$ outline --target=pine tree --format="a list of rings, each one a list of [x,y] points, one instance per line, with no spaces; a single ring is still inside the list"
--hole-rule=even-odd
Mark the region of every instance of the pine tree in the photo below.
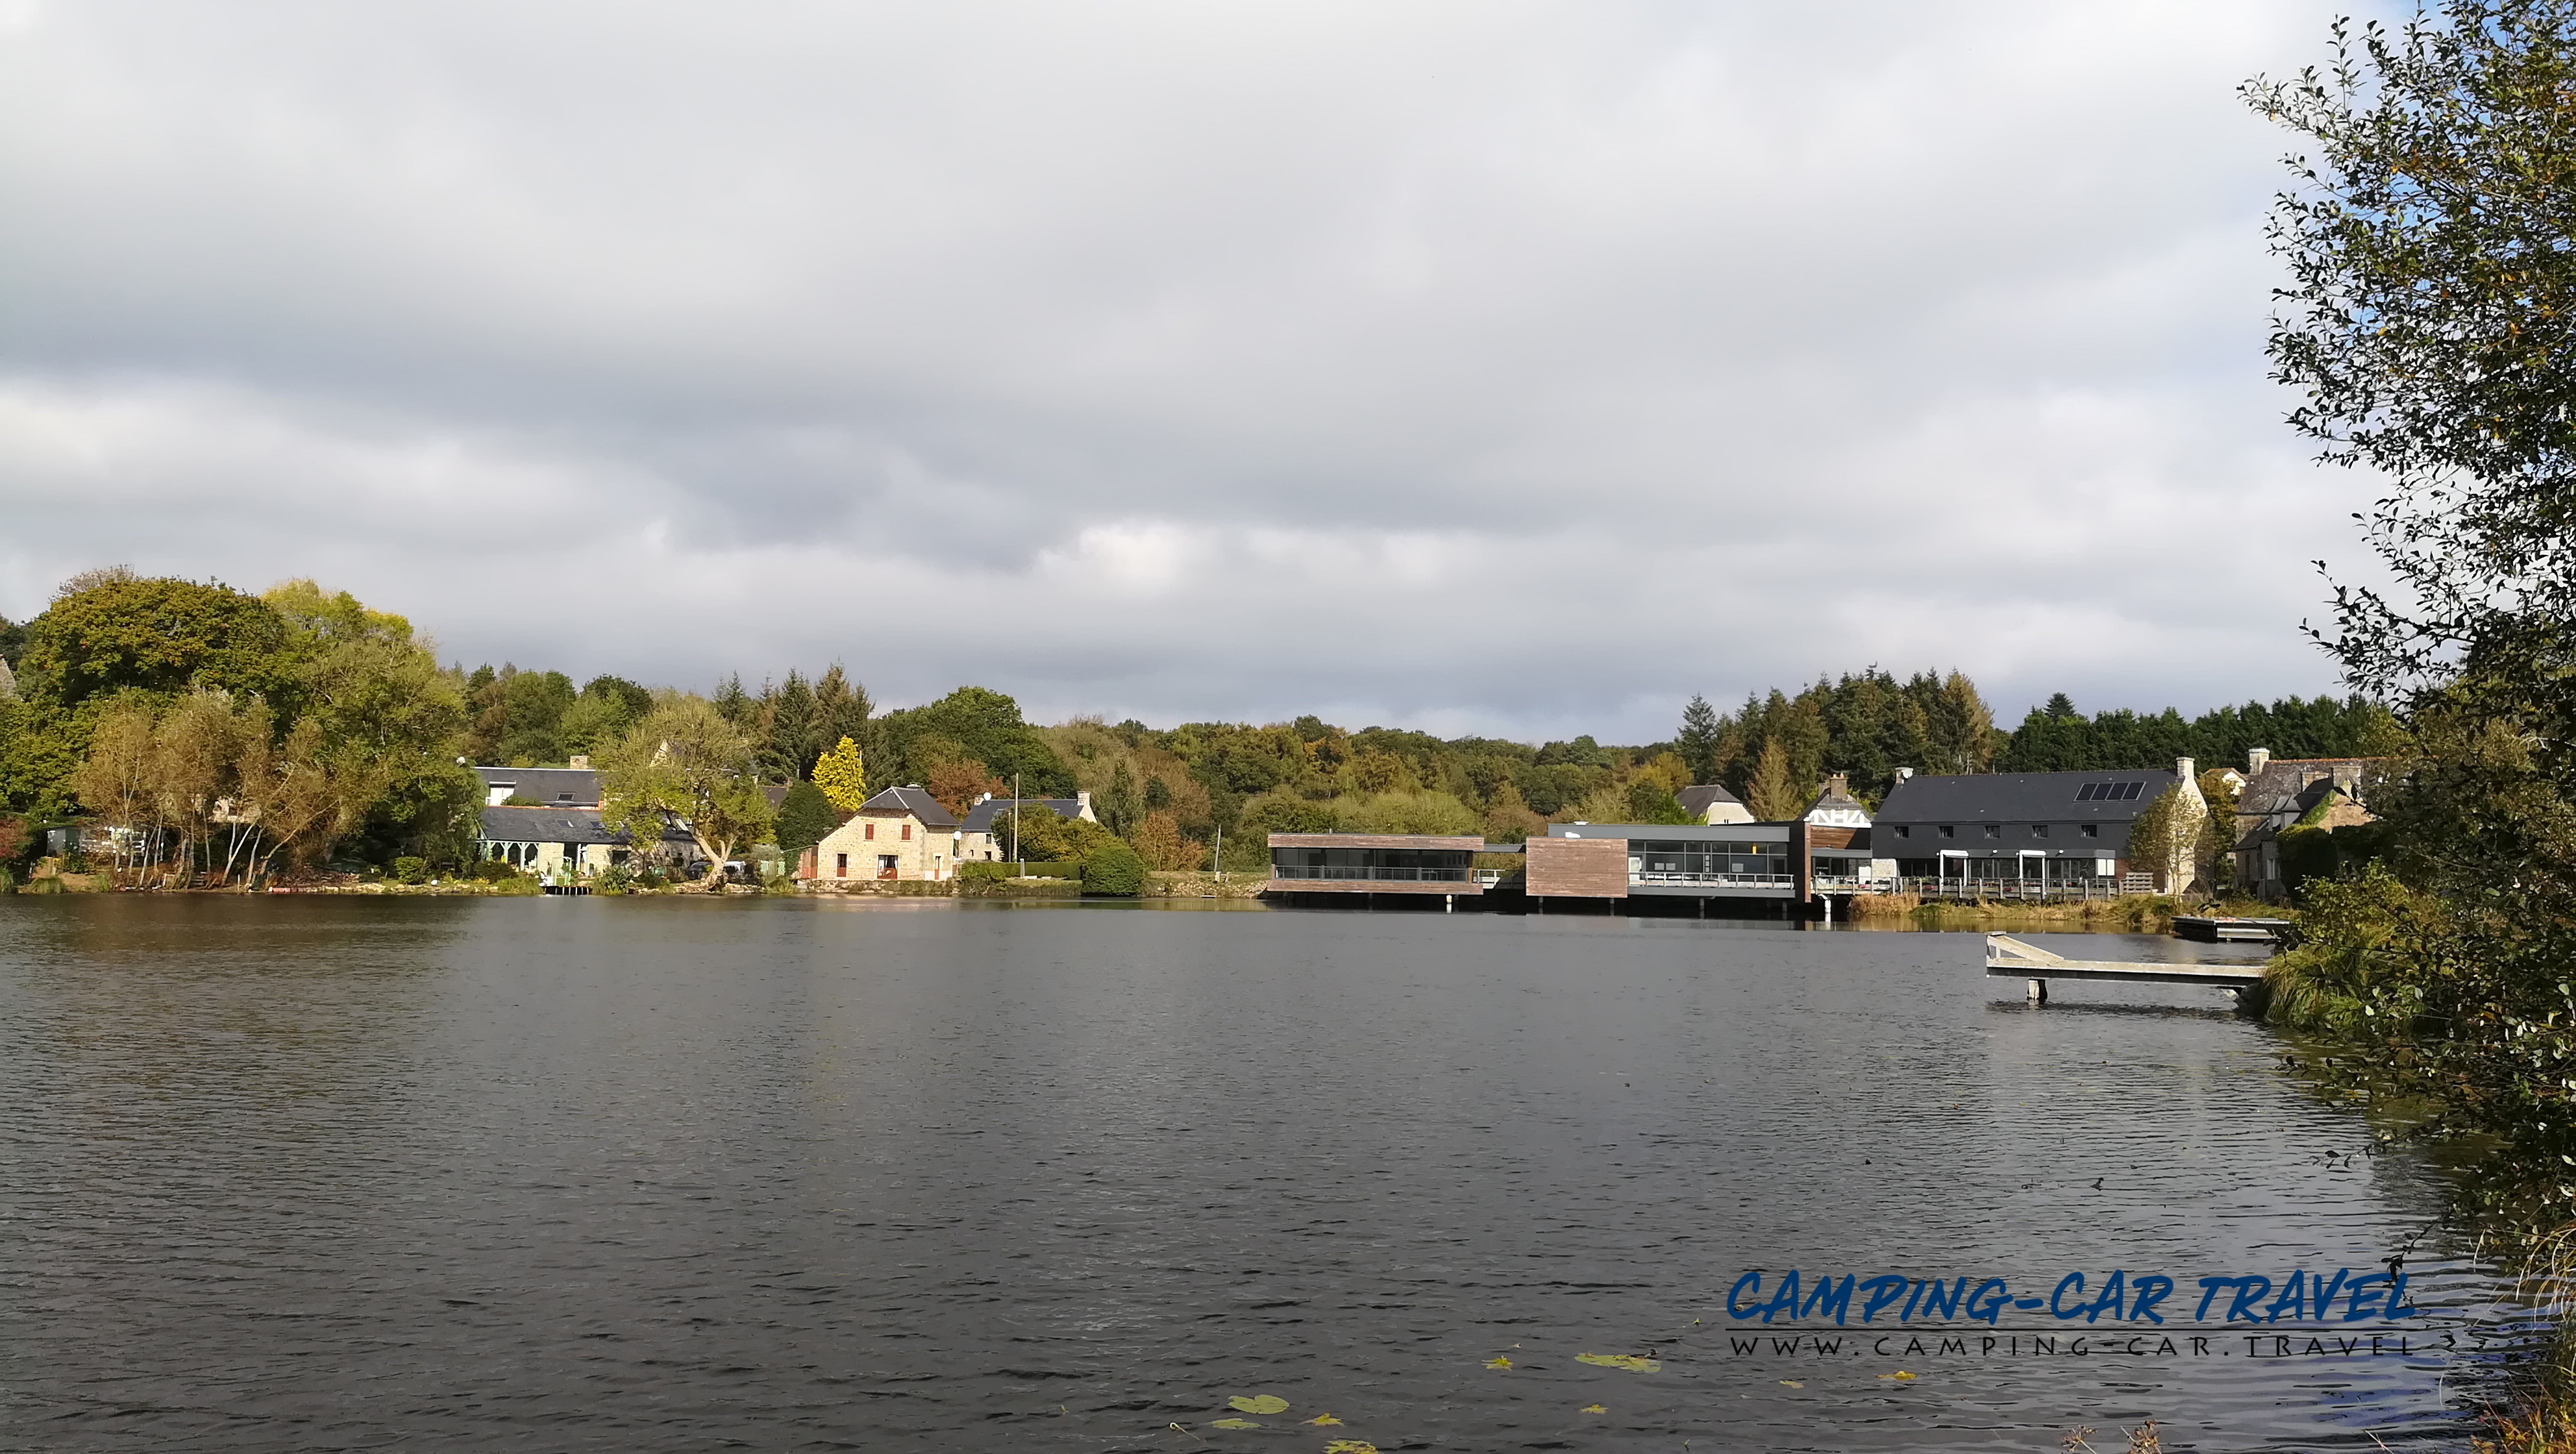
[[[1716,713],[1703,695],[1695,694],[1684,709],[1681,729],[1676,739],[1675,748],[1687,767],[1694,783],[1704,784],[1715,783],[1720,768],[1721,730]]]
[[[1764,742],[1745,795],[1747,808],[1759,822],[1781,822],[1795,819],[1805,805],[1797,799],[1788,752],[1776,739]]]
[[[1133,774],[1124,758],[1117,763],[1108,787],[1098,800],[1097,809],[1102,825],[1123,838],[1134,830],[1143,812],[1140,795]]]

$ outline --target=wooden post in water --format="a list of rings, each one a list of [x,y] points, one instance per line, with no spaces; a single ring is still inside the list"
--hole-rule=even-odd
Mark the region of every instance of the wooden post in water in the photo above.
[[[2027,999],[2030,1003],[2036,1005],[2044,1005],[2047,1000],[2046,981],[2034,978],[2028,981]]]

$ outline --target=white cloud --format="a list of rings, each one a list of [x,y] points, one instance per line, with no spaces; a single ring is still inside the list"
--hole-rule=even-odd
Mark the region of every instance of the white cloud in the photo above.
[[[2238,80],[2315,58],[2332,8],[2318,3],[1234,6],[174,5],[0,8],[0,613],[33,611],[64,572],[108,560],[246,584],[316,574],[420,620],[459,654],[694,683],[841,658],[890,701],[982,681],[1044,713],[1403,721],[1449,730],[1658,736],[1691,690],[1719,698],[1868,663],[1968,669],[2007,715],[2061,685],[2086,705],[2186,706],[2328,686],[2327,665],[2295,633],[2322,593],[2305,561],[2360,556],[2345,517],[2366,491],[2305,465],[2259,359],[2271,274],[2258,229],[2285,144],[2234,101]]]

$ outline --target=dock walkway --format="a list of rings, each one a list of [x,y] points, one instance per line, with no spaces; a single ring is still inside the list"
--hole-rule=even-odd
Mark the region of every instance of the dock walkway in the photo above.
[[[2263,983],[2264,967],[2260,964],[2221,965],[2071,960],[2001,933],[1986,935],[1986,972],[1989,977],[2024,978],[2029,982],[2029,1000],[2045,1004],[2049,979],[2077,979],[2209,985],[2227,988],[2240,994]]]

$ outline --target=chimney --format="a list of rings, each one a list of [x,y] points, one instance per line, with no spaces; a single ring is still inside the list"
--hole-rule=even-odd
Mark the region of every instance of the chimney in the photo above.
[[[2271,754],[2268,748],[2257,747],[2249,750],[2248,757],[2249,768],[2248,773],[2249,779],[2260,775],[2269,762]]]
[[[2179,779],[2184,782],[2196,782],[2197,778],[2195,758],[2181,756],[2177,761],[2176,772]]]
[[[1082,817],[1087,817],[1091,815],[1092,802],[1091,795],[1087,790],[1078,790],[1076,794],[1077,811],[1075,816]]]
[[[590,764],[588,756],[584,754],[573,754],[568,761],[569,768],[573,770],[590,770]]]
[[[1895,769],[1895,780],[1900,783],[1907,781],[1915,775],[1916,769],[1909,766],[1902,766]]]
[[[1825,784],[1825,793],[1830,796],[1841,796],[1848,797],[1848,775],[1844,772],[1838,772],[1828,775]]]

